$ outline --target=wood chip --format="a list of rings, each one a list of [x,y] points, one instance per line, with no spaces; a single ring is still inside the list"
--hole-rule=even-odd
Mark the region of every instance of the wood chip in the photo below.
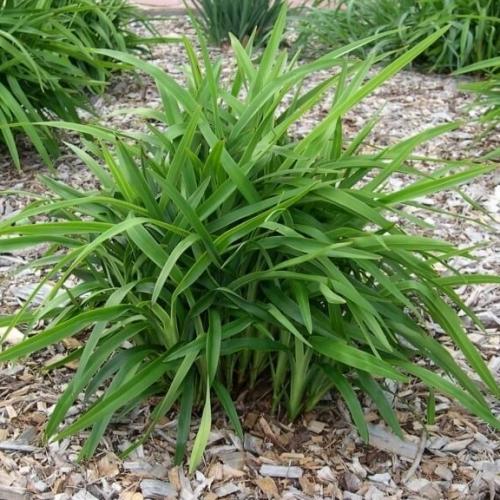
[[[413,459],[417,456],[418,448],[418,444],[405,440],[400,439],[399,437],[381,427],[368,424],[369,434],[369,444],[379,449],[404,457]]]
[[[299,478],[299,483],[302,490],[305,494],[311,496],[315,494],[315,484],[311,481],[305,476],[301,476],[303,477]]]
[[[141,493],[137,492],[124,492],[120,494],[119,499],[120,500],[142,500],[145,498],[144,497]]]
[[[262,431],[267,438],[271,440],[274,444],[282,448],[284,447],[284,445],[283,441],[279,435],[278,435],[274,432],[269,424],[264,417],[260,417],[259,420],[259,425],[262,430]]]
[[[240,478],[245,476],[245,472],[241,471],[243,470],[236,469],[227,464],[223,464],[222,467],[222,475],[224,479],[229,479]]]
[[[243,470],[245,464],[246,456],[244,452],[236,451],[234,452],[228,452],[222,453],[217,455],[220,460],[225,464],[228,465],[234,469],[239,470]]]
[[[256,479],[256,483],[263,493],[269,497],[277,498],[278,499],[280,498],[278,489],[276,484],[272,477],[265,477]]]
[[[417,493],[427,486],[430,482],[426,479],[424,478],[421,478],[417,479],[413,479],[406,484],[408,485],[406,485],[409,490],[414,492]]]
[[[5,500],[26,500],[30,497],[26,494],[26,490],[22,488],[8,486],[0,484],[0,499]]]
[[[451,481],[453,478],[453,473],[449,468],[444,466],[445,465],[439,465],[434,469],[434,473],[441,478],[447,481]]]
[[[159,498],[164,499],[167,497],[176,497],[177,493],[176,489],[169,483],[167,482],[154,479],[144,479],[140,484],[140,486],[143,496],[147,498]]]
[[[40,451],[41,448],[30,445],[23,442],[13,441],[2,441],[0,444],[0,450],[9,451],[13,451],[30,453]]]
[[[307,429],[317,434],[321,434],[325,428],[326,424],[322,422],[316,420],[312,420],[307,426]]]
[[[16,328],[11,328],[9,331],[8,327],[0,327],[0,340],[11,345],[16,345],[23,341],[25,338],[24,334]]]
[[[266,464],[263,464],[259,471],[262,476],[266,476],[286,478],[291,478],[296,479],[302,477],[303,473],[302,468],[295,466],[282,466]]]
[[[391,475],[388,473],[378,473],[380,474],[375,474],[368,477],[370,481],[381,483],[386,485],[390,485],[392,481]]]
[[[77,493],[72,496],[72,500],[99,500],[98,498],[93,495],[93,494],[86,490],[79,490]]]
[[[108,453],[98,461],[97,465],[100,477],[111,478],[117,476],[120,472],[118,465],[118,461],[116,456],[114,454]]]
[[[232,483],[227,483],[222,486],[216,489],[215,492],[217,496],[221,498],[227,496],[232,495],[240,491],[240,489],[236,484]]]
[[[325,482],[337,483],[337,478],[335,474],[329,466],[323,466],[317,473],[317,477],[320,481]]]
[[[461,440],[451,441],[442,448],[442,451],[449,452],[456,452],[461,451],[467,448],[467,446],[473,442],[475,440],[472,438],[468,439],[465,439]]]

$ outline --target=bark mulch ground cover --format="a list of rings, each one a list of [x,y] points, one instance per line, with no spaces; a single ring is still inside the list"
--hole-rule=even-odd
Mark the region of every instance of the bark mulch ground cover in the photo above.
[[[271,416],[267,388],[263,387],[252,393],[242,390],[236,403],[246,432],[243,443],[231,432],[221,410],[216,412],[204,464],[191,478],[182,467],[173,467],[176,422],[174,413],[165,417],[150,440],[123,460],[117,457],[147,424],[149,407],[140,407],[126,421],[114,423],[92,462],[77,464],[76,459],[83,441],[82,436],[47,445],[41,439],[44,424],[75,367],[70,364],[60,371],[44,372],[43,367],[84,340],[71,340],[20,363],[0,367],[0,499],[108,499],[139,500],[146,498],[216,499],[221,498],[317,499],[326,498],[362,500],[413,498],[452,499],[499,498],[500,492],[500,437],[445,397],[436,396],[436,423],[425,426],[426,388],[417,384],[390,386],[390,395],[405,432],[403,441],[386,429],[375,411],[366,404],[366,418],[370,423],[370,445],[363,444],[354,430],[344,404],[334,393],[315,410],[291,424],[280,414]],[[477,139],[480,129],[467,107],[472,98],[458,91],[456,78],[403,71],[345,117],[346,135],[350,136],[381,108],[380,122],[367,147],[386,145],[431,126],[462,118],[465,125],[429,143],[419,152],[430,157],[455,158],[478,156],[500,145],[499,132]],[[457,263],[466,272],[499,273],[500,174],[496,172],[464,187],[464,192],[497,219],[495,224],[482,212],[471,208],[456,192],[445,192],[424,201],[428,207],[448,210],[465,217],[459,220],[436,212],[428,214],[429,232],[461,246],[477,245],[476,260]],[[129,114],[112,115],[118,108],[153,106],[160,99],[148,79],[122,74],[96,103],[103,122],[125,130],[144,126]],[[487,336],[468,324],[470,338],[480,349],[493,373],[500,375],[500,288],[484,286],[463,288],[460,293],[487,326]],[[12,275],[14,270],[34,257],[27,252],[0,255],[0,314],[15,311],[40,277],[28,270]],[[0,190],[13,189],[38,193],[44,192],[36,176],[49,173],[28,150],[23,155],[24,170],[17,174],[5,153],[0,158]],[[80,188],[93,189],[96,180],[68,153],[57,161],[55,176]],[[182,80],[180,67],[187,61],[184,52],[177,45],[162,45],[153,49],[151,60]],[[193,34],[184,16],[156,22],[161,34]],[[6,217],[28,203],[29,195],[0,195],[0,218]],[[326,112],[327,102],[301,123],[304,130],[312,126]],[[471,222],[466,217],[489,223],[489,229]],[[460,356],[443,337],[443,341],[460,363]],[[438,337],[442,333],[434,324],[427,325]],[[406,180],[401,176],[392,182],[402,186]],[[213,53],[227,58],[226,52],[214,49]],[[78,404],[70,412],[78,414]],[[15,331],[8,341],[15,342]]]

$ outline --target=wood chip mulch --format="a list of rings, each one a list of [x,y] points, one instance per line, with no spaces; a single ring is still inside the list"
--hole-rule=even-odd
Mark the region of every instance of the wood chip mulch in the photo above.
[[[44,443],[43,426],[74,370],[72,365],[55,372],[42,371],[45,364],[75,345],[61,344],[22,363],[0,366],[0,500],[41,499],[69,500],[169,498],[194,499],[337,499],[356,500],[403,499],[461,499],[500,498],[500,437],[445,397],[436,395],[436,423],[425,426],[426,390],[421,384],[387,386],[405,433],[401,440],[383,425],[374,409],[365,400],[366,418],[370,425],[370,446],[363,443],[352,426],[346,408],[335,393],[315,410],[291,425],[282,414],[271,415],[267,393],[242,393],[236,404],[244,423],[245,437],[243,442],[232,432],[221,411],[214,411],[214,425],[202,467],[191,477],[184,468],[173,466],[176,427],[175,412],[163,420],[149,441],[122,460],[119,455],[146,426],[150,407],[140,407],[124,422],[113,423],[92,462],[77,463],[84,434],[58,443]],[[344,117],[347,137],[361,128],[376,110],[382,109],[380,123],[368,141],[374,147],[387,145],[428,127],[460,118],[466,121],[461,128],[429,142],[419,152],[428,156],[450,158],[474,157],[500,146],[500,131],[476,140],[480,128],[473,119],[476,112],[467,109],[472,99],[458,90],[456,78],[403,71]],[[498,222],[487,228],[430,211],[426,220],[433,226],[428,233],[463,246],[478,244],[477,261],[456,262],[466,272],[499,273],[500,177],[498,171],[463,187],[467,195],[494,214]],[[497,377],[500,373],[500,287],[484,286],[458,290],[487,326],[487,336],[468,325],[470,336]],[[125,129],[138,129],[144,125],[129,115],[110,116],[119,107],[155,106],[160,100],[150,80],[122,76],[96,104],[106,124]],[[35,251],[0,255],[0,315],[16,310],[40,278],[40,274],[27,270],[13,276],[12,270],[34,258]],[[44,193],[36,174],[48,172],[28,150],[23,155],[24,171],[16,174],[6,155],[0,155],[0,190],[13,189]],[[80,188],[93,189],[97,183],[70,154],[58,160],[55,176]],[[437,207],[484,221],[485,215],[468,206],[458,194],[446,191],[425,201],[430,208]],[[184,52],[174,45],[156,46],[150,58],[182,81],[180,68],[186,61]],[[13,214],[29,201],[25,195],[0,195],[0,218]],[[180,17],[156,23],[161,34],[185,33],[193,36],[185,18]],[[295,133],[300,135],[325,115],[329,106],[325,102],[301,122]],[[443,342],[459,363],[463,358],[443,336]],[[393,189],[406,184],[403,176],[393,178]],[[79,413],[80,402],[70,410],[70,417]],[[500,406],[492,401],[493,411],[500,416]],[[426,327],[440,335],[436,324]],[[197,426],[196,418],[191,429],[194,437]],[[226,57],[225,51],[213,51]]]

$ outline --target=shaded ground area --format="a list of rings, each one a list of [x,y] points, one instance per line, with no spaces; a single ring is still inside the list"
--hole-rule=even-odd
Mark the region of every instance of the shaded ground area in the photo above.
[[[345,405],[334,393],[315,410],[291,425],[281,414],[271,416],[265,388],[252,394],[242,390],[237,403],[246,434],[243,444],[232,432],[221,411],[214,411],[214,427],[203,466],[192,478],[181,468],[173,467],[176,424],[174,412],[166,417],[148,442],[122,461],[117,456],[146,427],[150,408],[144,405],[121,422],[114,422],[93,462],[77,465],[75,460],[83,443],[82,436],[46,445],[40,439],[43,426],[75,368],[71,365],[57,372],[45,373],[42,366],[85,340],[77,337],[23,363],[0,367],[0,498],[92,499],[195,498],[358,499],[409,498],[495,498],[495,487],[500,492],[499,436],[444,397],[436,396],[437,423],[424,429],[427,392],[423,385],[388,385],[387,389],[406,434],[402,442],[387,431],[369,402],[365,402],[367,420],[371,423],[372,447],[362,443],[353,429]],[[451,77],[419,74],[409,71],[399,74],[345,117],[346,136],[354,135],[378,109],[382,109],[379,125],[369,139],[369,147],[383,146],[431,126],[461,118],[466,123],[456,131],[434,140],[419,151],[428,156],[450,158],[474,157],[499,145],[498,134],[475,141],[479,129],[466,107],[471,99],[457,90],[457,83]],[[482,212],[473,209],[456,193],[446,192],[424,201],[430,209],[443,208],[465,217],[460,220],[431,211],[427,216],[430,227],[427,232],[462,246],[477,244],[478,261],[456,263],[466,272],[499,273],[499,229]],[[95,103],[106,123],[124,129],[138,129],[144,125],[130,114],[110,115],[118,109],[134,106],[155,106],[160,99],[150,80],[125,75],[116,80],[109,92]],[[467,287],[459,291],[488,327],[486,336],[469,325],[470,338],[479,347],[491,370],[500,375],[500,304],[498,287]],[[0,314],[14,310],[41,276],[28,270],[14,277],[10,273],[19,265],[28,262],[34,256],[23,252],[0,256]],[[11,189],[44,192],[36,174],[48,172],[29,151],[23,157],[25,170],[17,175],[6,156],[0,157],[0,190]],[[500,209],[499,175],[490,174],[465,187],[463,191],[482,207],[487,207],[498,217]],[[56,177],[88,191],[96,186],[95,179],[68,154],[57,161]],[[151,59],[182,81],[181,67],[186,61],[185,54],[174,44],[155,48]],[[29,201],[22,195],[0,196],[0,217],[6,217]],[[183,17],[157,23],[161,34],[192,33]],[[303,121],[295,133],[299,136],[328,112],[328,100]],[[460,364],[463,360],[443,335],[443,342]],[[467,217],[490,223],[488,228],[471,223]],[[407,182],[403,176],[393,179],[395,189]],[[70,410],[70,416],[79,413],[82,401]],[[435,325],[429,323],[427,327],[441,336]],[[227,58],[227,53],[214,50],[214,54]],[[192,428],[192,438],[197,428],[196,419]],[[313,78],[325,78],[325,72]]]

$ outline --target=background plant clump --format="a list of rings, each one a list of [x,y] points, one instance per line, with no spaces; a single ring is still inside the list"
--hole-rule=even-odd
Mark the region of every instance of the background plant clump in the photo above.
[[[299,34],[297,45],[308,51],[323,51],[343,45],[376,33],[386,32],[386,36],[369,45],[364,46],[357,50],[357,54],[363,57],[373,50],[390,53],[397,55],[406,50],[419,40],[440,28],[449,25],[450,29],[434,44],[428,48],[414,60],[414,64],[425,69],[440,72],[451,72],[465,66],[498,56],[500,52],[500,2],[493,0],[342,0],[338,2],[319,1],[316,8],[308,9],[299,22]]]
[[[16,167],[21,167],[18,149],[19,133],[30,141],[47,165],[58,154],[58,141],[51,129],[33,124],[56,118],[75,122],[79,120],[78,108],[90,109],[89,96],[103,91],[111,74],[118,66],[97,53],[92,49],[105,48],[125,51],[136,49],[144,42],[128,27],[131,22],[138,19],[138,12],[124,0],[5,0],[0,3],[0,143],[6,146]]]
[[[194,7],[202,27],[209,41],[217,45],[229,42],[229,35],[233,33],[244,45],[253,33],[255,43],[259,44],[264,42],[269,32],[272,28],[283,5],[283,0],[193,0]]]
[[[476,96],[474,106],[478,107],[481,112],[480,120],[486,124],[486,133],[490,132],[500,125],[500,56],[493,58],[484,60],[462,68],[454,73],[458,75],[474,73],[480,73],[479,77],[476,76],[474,81],[465,82],[460,85],[461,89]],[[494,151],[490,152],[489,156],[496,158],[500,158],[500,149],[498,148]]]

